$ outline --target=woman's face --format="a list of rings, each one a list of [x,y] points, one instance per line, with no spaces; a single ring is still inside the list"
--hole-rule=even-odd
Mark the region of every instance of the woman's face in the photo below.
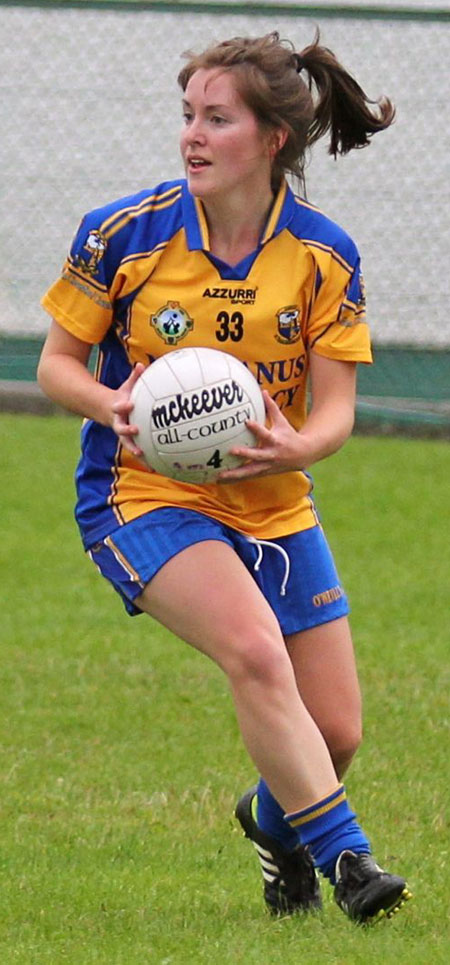
[[[253,113],[241,98],[236,88],[232,72],[218,69],[199,69],[192,76],[188,83],[183,100],[184,125],[181,133],[180,146],[190,191],[194,195],[205,199],[232,196],[244,197],[270,185],[271,160],[270,135],[262,130]]]

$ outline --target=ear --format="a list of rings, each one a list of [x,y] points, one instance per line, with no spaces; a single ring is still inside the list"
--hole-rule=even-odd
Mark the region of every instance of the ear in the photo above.
[[[269,151],[271,159],[273,161],[277,154],[281,151],[285,144],[288,136],[288,132],[283,128],[278,128],[273,130],[271,134],[269,145]]]

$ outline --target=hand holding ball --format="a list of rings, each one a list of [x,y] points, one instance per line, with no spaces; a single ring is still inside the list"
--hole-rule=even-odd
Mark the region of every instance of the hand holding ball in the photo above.
[[[130,419],[140,428],[135,440],[141,448],[148,465],[158,473],[184,482],[203,483],[213,482],[220,471],[238,466],[243,461],[229,452],[234,446],[255,446],[255,438],[246,425],[247,419],[265,424],[265,407],[261,391],[255,378],[243,363],[229,354],[208,348],[186,348],[171,352],[155,360],[143,373],[134,386],[130,397],[134,407]]]

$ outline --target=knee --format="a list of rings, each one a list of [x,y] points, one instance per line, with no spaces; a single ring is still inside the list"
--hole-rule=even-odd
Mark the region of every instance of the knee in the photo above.
[[[324,735],[336,773],[340,777],[344,774],[358,750],[362,741],[362,725],[359,717],[358,719],[335,722],[334,726]]]
[[[253,632],[241,639],[233,646],[229,646],[223,668],[234,685],[245,682],[255,682],[267,687],[277,686],[285,679],[286,673],[290,673],[290,663],[281,637],[278,641],[276,635],[262,631]]]

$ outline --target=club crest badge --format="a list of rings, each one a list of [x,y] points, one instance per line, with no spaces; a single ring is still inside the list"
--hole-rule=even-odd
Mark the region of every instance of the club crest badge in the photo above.
[[[154,314],[151,316],[150,323],[155,329],[157,333],[168,345],[172,345],[176,344],[188,334],[192,330],[194,323],[188,314],[177,301],[169,301]]]
[[[89,252],[87,257],[78,256],[76,260],[76,267],[80,269],[83,273],[90,275],[94,275],[103,256],[107,248],[107,241],[105,236],[99,230],[92,230],[89,233],[82,250]]]
[[[284,344],[291,344],[299,340],[301,335],[301,326],[299,309],[295,306],[287,306],[276,313],[278,321],[278,329],[275,338],[280,342]]]

